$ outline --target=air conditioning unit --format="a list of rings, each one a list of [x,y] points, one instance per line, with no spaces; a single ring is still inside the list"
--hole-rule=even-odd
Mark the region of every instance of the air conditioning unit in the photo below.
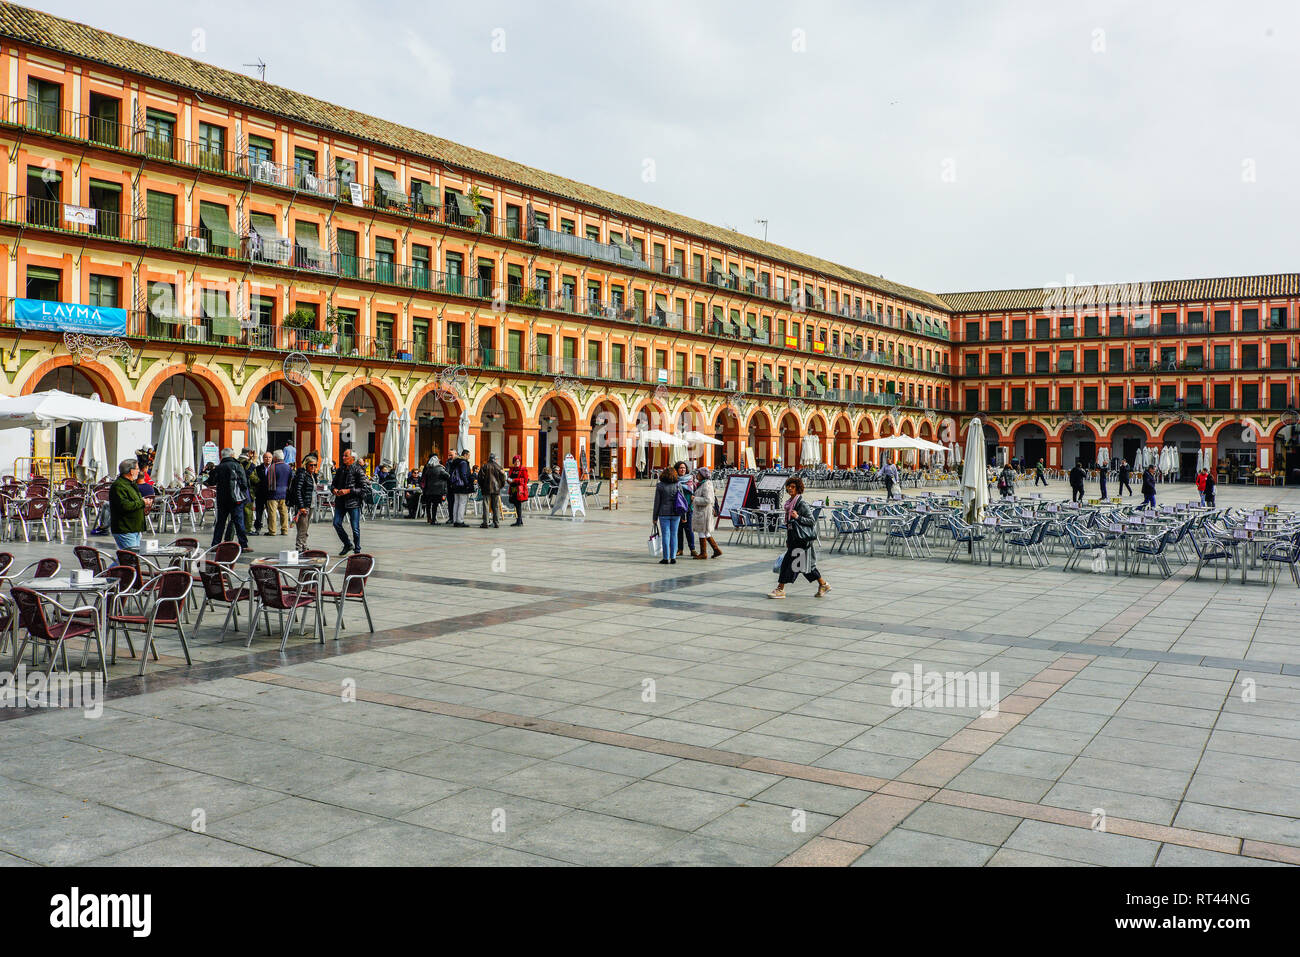
[[[186,238],[186,250],[190,252],[203,253],[207,253],[207,242],[205,238],[198,236],[190,236]]]
[[[204,330],[200,326],[192,325],[188,325],[184,327],[184,339],[188,341],[197,341],[202,339]]]
[[[696,388],[703,388],[703,379],[699,376],[691,376],[689,382],[691,387]]]
[[[725,385],[726,390],[732,391],[736,391],[738,387],[737,381],[732,379],[727,379]]]
[[[681,276],[681,266],[675,262],[666,266],[666,275],[677,276]]]

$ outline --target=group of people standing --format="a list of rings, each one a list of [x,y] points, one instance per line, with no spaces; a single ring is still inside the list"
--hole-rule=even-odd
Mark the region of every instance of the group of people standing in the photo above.
[[[490,453],[487,462],[476,469],[471,466],[468,450],[462,450],[459,455],[453,453],[447,464],[443,464],[438,455],[432,455],[417,477],[414,470],[407,479],[414,487],[406,493],[408,518],[415,518],[420,504],[425,507],[427,524],[439,524],[437,518],[439,507],[446,501],[448,518],[445,524],[455,527],[468,527],[464,520],[467,503],[476,488],[481,493],[483,505],[481,528],[499,527],[502,515],[501,498],[503,491],[516,516],[513,526],[522,526],[526,504],[529,498],[529,475],[519,456],[514,456],[509,470],[502,469],[495,453]]]
[[[652,518],[653,537],[658,536],[662,557],[659,564],[676,563],[676,557],[683,554],[685,546],[689,543],[692,559],[706,559],[710,557],[705,545],[710,545],[714,559],[722,554],[713,535],[719,507],[710,469],[700,467],[691,475],[685,462],[679,462],[662,471],[655,489]],[[700,543],[698,553],[695,546],[697,537]]]

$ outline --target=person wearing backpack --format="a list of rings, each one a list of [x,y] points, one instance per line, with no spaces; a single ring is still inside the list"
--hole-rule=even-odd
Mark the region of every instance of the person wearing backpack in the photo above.
[[[816,581],[819,586],[814,597],[821,598],[832,589],[816,567],[817,524],[811,509],[803,499],[804,485],[801,479],[796,476],[787,480],[784,487],[789,497],[784,504],[787,536],[786,552],[778,567],[778,586],[767,597],[775,599],[785,599],[785,584],[792,583],[801,573],[809,582]]]
[[[678,547],[678,534],[684,513],[682,506],[677,471],[672,468],[664,468],[655,489],[652,519],[652,526],[657,527],[661,540],[662,557],[659,564],[675,564]]]
[[[205,484],[216,489],[216,517],[212,545],[216,545],[225,539],[228,525],[233,525],[233,531],[244,551],[250,550],[245,521],[245,506],[250,500],[247,472],[235,457],[232,449],[226,448],[221,451],[221,461],[208,475]]]
[[[449,523],[455,527],[467,527],[464,518],[468,497],[473,489],[473,478],[468,460],[469,450],[462,450],[459,456],[454,456],[448,464]]]

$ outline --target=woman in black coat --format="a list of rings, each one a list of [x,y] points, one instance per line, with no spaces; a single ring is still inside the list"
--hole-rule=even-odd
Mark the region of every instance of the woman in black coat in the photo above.
[[[426,509],[428,525],[436,524],[436,517],[439,504],[444,500],[448,491],[449,474],[446,468],[442,466],[437,455],[432,455],[423,470],[421,477],[422,499]],[[450,508],[448,523],[451,523]]]
[[[804,487],[802,480],[792,476],[785,484],[785,490],[789,496],[784,505],[787,536],[786,552],[778,570],[778,586],[767,597],[775,599],[785,599],[785,586],[802,574],[811,582],[816,581],[819,586],[814,597],[820,598],[830,591],[830,587],[816,567],[817,524],[810,507],[802,498]]]

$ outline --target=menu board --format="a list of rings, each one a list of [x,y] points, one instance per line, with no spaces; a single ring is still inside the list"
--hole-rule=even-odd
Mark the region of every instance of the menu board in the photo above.
[[[745,474],[736,474],[728,477],[721,505],[720,513],[721,519],[730,519],[733,509],[746,507],[747,500],[753,495],[753,477]]]

